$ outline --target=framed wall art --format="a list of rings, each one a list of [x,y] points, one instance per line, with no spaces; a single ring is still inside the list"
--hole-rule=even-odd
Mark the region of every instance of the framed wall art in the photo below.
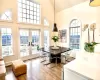
[[[58,33],[59,35],[59,41],[65,43],[67,42],[67,30],[65,29],[61,30],[60,29]]]

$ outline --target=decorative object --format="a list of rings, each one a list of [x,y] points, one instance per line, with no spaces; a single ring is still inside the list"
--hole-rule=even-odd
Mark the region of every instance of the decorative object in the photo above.
[[[90,42],[90,37],[89,28],[89,24],[84,24],[83,32],[84,31],[88,28],[88,42]]]
[[[59,49],[59,46],[58,48],[56,42],[58,42],[59,38],[58,36],[53,36],[52,39],[54,41],[54,45],[53,49]]]
[[[87,28],[88,30],[88,42],[85,43],[84,50],[88,52],[93,53],[94,51],[95,45],[100,44],[95,42],[95,37],[94,33],[96,28],[96,23],[94,23],[90,25],[90,27],[90,29],[88,24],[86,24],[84,26],[83,30],[84,32]],[[90,30],[93,31],[93,41],[91,43],[90,40]]]
[[[100,0],[90,0],[90,6],[95,7],[100,6]]]
[[[55,6],[56,8],[55,4],[55,0],[54,1],[54,23],[53,32],[58,32],[57,24],[55,22]]]
[[[92,43],[85,43],[84,50],[85,48],[85,51],[92,53],[94,52],[95,45],[99,44],[95,42],[90,42]]]
[[[96,27],[96,23],[94,23],[90,25],[90,30],[93,31],[93,43],[95,40],[94,36],[96,35],[94,35]]]
[[[67,42],[67,30],[65,29],[63,30],[59,30],[59,41],[65,43]]]

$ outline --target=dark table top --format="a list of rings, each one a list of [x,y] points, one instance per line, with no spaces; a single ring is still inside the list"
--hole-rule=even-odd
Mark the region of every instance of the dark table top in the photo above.
[[[44,46],[43,51],[51,54],[56,55],[66,52],[72,50],[69,48],[63,47],[59,47],[59,49],[52,49],[52,45],[51,47],[45,47]]]

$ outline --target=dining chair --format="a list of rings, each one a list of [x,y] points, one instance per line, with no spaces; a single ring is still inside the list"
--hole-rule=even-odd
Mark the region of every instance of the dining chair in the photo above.
[[[75,51],[74,50],[70,50],[70,51],[65,52],[61,54],[61,62],[64,64],[67,62],[65,61],[69,62],[75,59],[75,57],[71,55],[73,55],[74,54],[75,56]]]
[[[56,67],[58,63],[58,59],[61,59],[61,57],[54,57],[55,61],[55,67]]]
[[[55,58],[55,63],[53,64],[56,64],[48,68],[53,68],[57,66],[58,62],[58,59],[62,59],[59,57],[52,57],[51,58],[50,53],[46,53],[44,64],[44,65],[49,66],[47,65],[52,65],[53,63],[49,60],[54,60]]]
[[[41,60],[42,58],[41,63],[46,61],[46,54],[47,53],[43,52],[43,48],[41,48],[37,51],[39,51],[39,56]]]
[[[68,56],[68,52],[65,52],[61,54],[61,63],[64,64],[66,63],[66,59],[67,61],[69,54]]]

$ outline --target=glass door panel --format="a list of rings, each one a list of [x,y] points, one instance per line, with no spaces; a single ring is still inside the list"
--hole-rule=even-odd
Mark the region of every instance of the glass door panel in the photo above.
[[[30,55],[29,54],[30,43],[29,40],[29,30],[23,30],[25,29],[21,30],[20,31],[20,56],[22,57]]]
[[[45,30],[44,33],[44,47],[49,47],[49,31]]]
[[[36,54],[38,50],[40,42],[40,31],[38,30],[33,30],[31,31],[32,37],[31,47],[32,49],[32,54]]]
[[[12,32],[10,28],[1,28],[1,32],[2,44],[2,54],[3,58],[4,56],[8,56],[13,55],[12,46]]]

